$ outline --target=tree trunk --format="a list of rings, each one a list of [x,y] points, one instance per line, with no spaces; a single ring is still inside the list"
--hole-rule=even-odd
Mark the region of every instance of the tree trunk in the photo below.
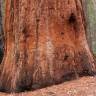
[[[86,18],[86,22],[87,26],[86,25],[87,29],[86,28],[87,32],[85,33],[87,33],[87,37],[89,46],[95,55],[96,55],[96,26],[95,28],[96,24],[96,0],[82,0],[84,5],[84,10]]]
[[[22,91],[31,89],[35,89],[61,82],[65,80],[68,76],[72,78],[74,73],[78,78],[77,74],[79,75],[83,73],[85,73],[90,74],[95,72],[95,65],[93,56],[90,51],[87,42],[85,34],[85,24],[83,12],[82,7],[81,0],[6,0],[6,4],[5,25],[5,45],[4,58],[2,62],[2,68],[0,78],[0,87],[1,91],[5,91],[10,92],[15,91]]]

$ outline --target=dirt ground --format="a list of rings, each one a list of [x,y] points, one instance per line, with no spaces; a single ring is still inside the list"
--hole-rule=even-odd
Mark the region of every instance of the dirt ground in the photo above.
[[[26,92],[15,94],[10,94],[0,93],[0,96],[96,96],[96,77],[81,77],[83,78],[79,78],[78,80],[69,81],[58,85],[56,85],[49,87],[38,90],[31,92]]]

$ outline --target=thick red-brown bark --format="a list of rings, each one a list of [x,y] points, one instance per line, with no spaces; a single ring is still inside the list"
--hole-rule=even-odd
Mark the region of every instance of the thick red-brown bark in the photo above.
[[[93,57],[89,49],[86,38],[85,34],[84,17],[81,2],[80,0],[6,0],[6,5],[5,26],[5,54],[2,64],[0,79],[0,86],[1,90],[10,91],[8,92],[16,91],[40,88],[49,85],[61,82],[65,80],[66,79],[68,79],[67,76],[73,77],[69,74],[75,74],[76,76],[85,72],[86,70],[86,73],[90,74],[95,71],[95,66]]]

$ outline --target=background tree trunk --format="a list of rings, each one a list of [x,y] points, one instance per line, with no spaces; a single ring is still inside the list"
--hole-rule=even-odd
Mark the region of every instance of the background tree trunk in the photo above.
[[[87,37],[89,45],[94,54],[96,54],[96,0],[82,0],[84,5],[84,10],[86,18],[86,22],[87,26],[86,25],[87,29]]]
[[[49,0],[40,0],[42,1],[34,0],[19,0],[21,1],[15,0],[6,0],[5,26],[4,27],[5,31],[4,32],[5,40],[4,59],[3,59],[0,77],[0,85],[1,91],[6,91],[10,92],[15,91],[22,91],[32,89],[40,88],[49,85],[62,82],[62,81],[66,80],[68,76],[72,78],[73,76],[74,73],[77,78],[77,74],[79,75],[83,73],[92,74],[90,73],[95,72],[95,67],[93,55],[91,53],[88,46],[85,34],[85,28],[84,23],[85,25],[84,14],[82,8],[81,0],[53,0],[55,1]]]

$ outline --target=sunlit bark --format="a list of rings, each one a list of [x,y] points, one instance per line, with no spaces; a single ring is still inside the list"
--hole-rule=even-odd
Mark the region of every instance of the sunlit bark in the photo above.
[[[91,74],[95,72],[95,66],[93,57],[89,49],[86,38],[85,33],[85,23],[84,16],[82,8],[82,5],[80,0],[6,0],[6,4],[5,25],[5,34],[4,32],[5,40],[5,47],[4,58],[2,64],[0,79],[0,85],[1,91],[6,91],[10,92],[15,91],[20,91],[40,88],[49,85],[62,82],[62,81],[66,80],[68,76],[73,79],[73,73],[77,77],[82,74],[84,74],[82,73]]]

